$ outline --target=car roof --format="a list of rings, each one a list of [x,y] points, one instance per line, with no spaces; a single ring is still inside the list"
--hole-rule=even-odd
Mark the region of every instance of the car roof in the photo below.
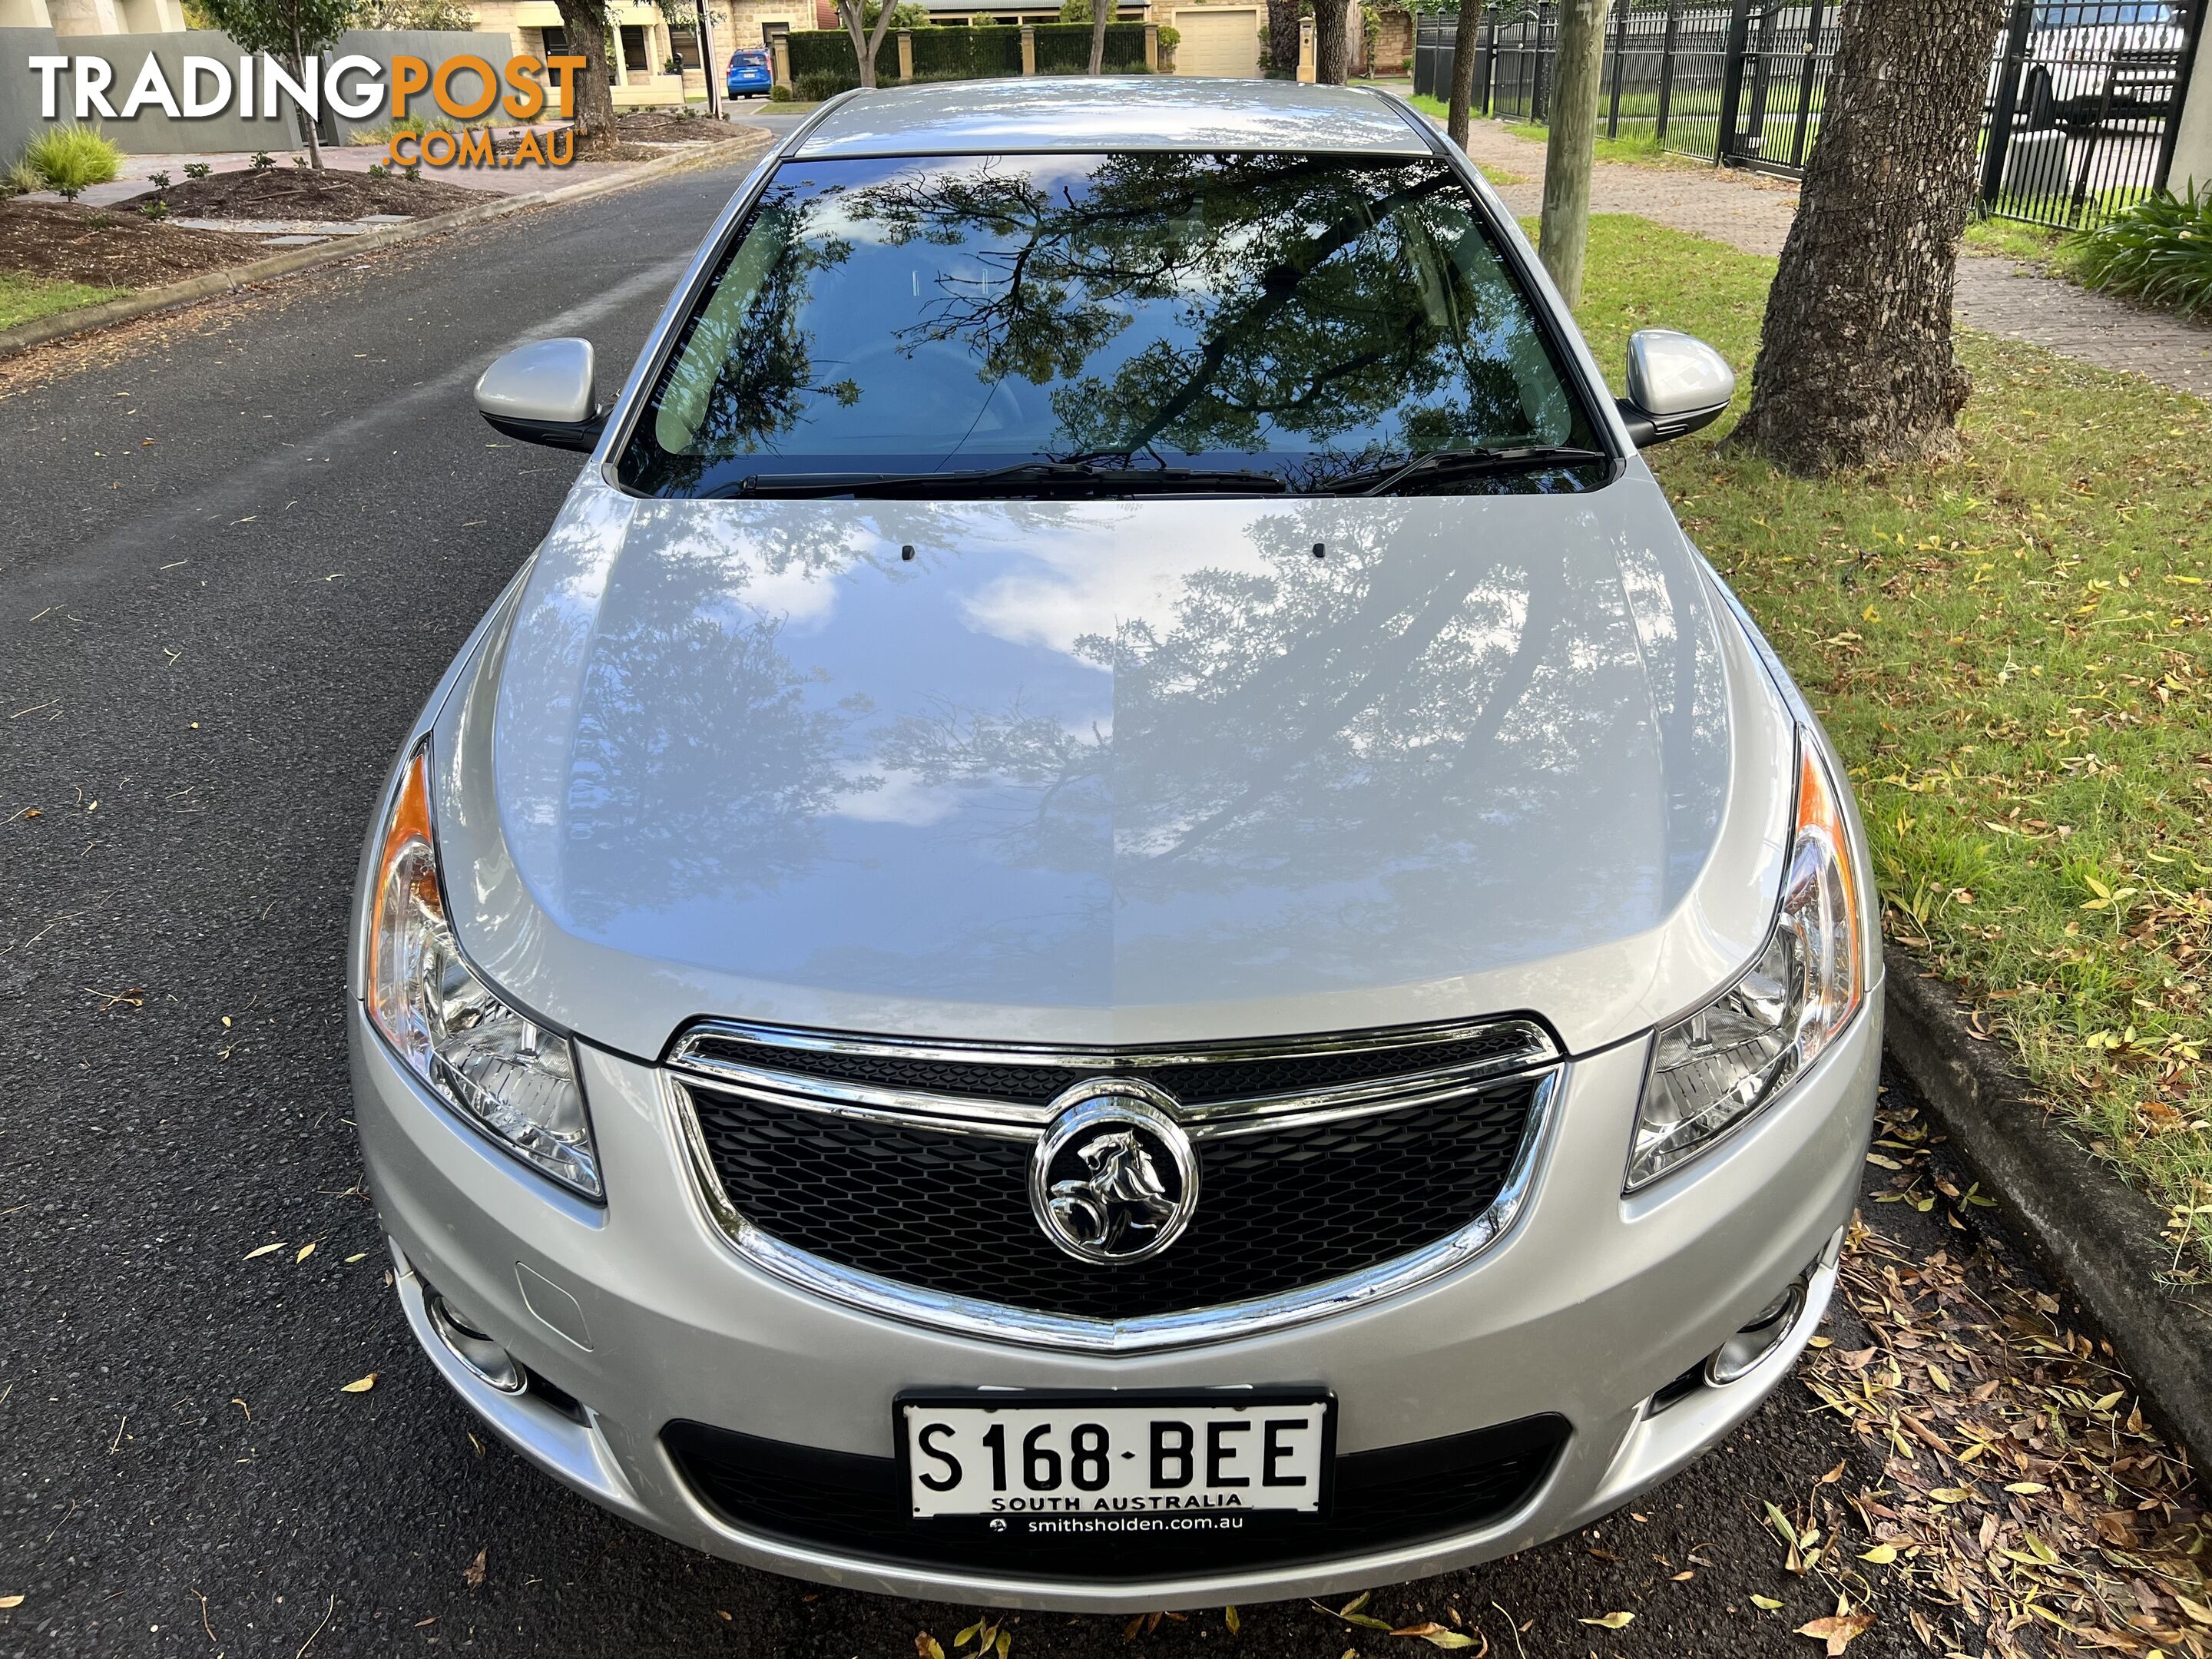
[[[1432,153],[1431,137],[1402,106],[1368,89],[1261,80],[1116,76],[1033,77],[939,82],[847,94],[828,106],[793,154],[807,158],[992,153],[1046,153],[1152,150],[1338,152],[1364,155],[1419,155]]]

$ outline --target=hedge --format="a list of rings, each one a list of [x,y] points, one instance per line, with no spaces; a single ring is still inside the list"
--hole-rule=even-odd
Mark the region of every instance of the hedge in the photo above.
[[[915,82],[1018,76],[1021,72],[1020,28],[1006,25],[926,27],[912,30]],[[792,79],[800,97],[812,101],[860,85],[858,67],[848,33],[840,29],[793,31],[787,36]],[[1083,74],[1088,70],[1091,24],[1036,25],[1037,72],[1042,75]],[[1108,27],[1104,64],[1107,72],[1142,72],[1145,66],[1145,24],[1117,22]],[[878,84],[886,86],[900,83],[896,31],[886,35],[877,58]]]
[[[1092,25],[1086,23],[1036,25],[1036,71],[1041,75],[1085,74],[1088,70]],[[1103,64],[1106,72],[1140,72],[1145,65],[1145,27],[1142,23],[1108,24]]]
[[[912,30],[913,62],[915,79],[977,79],[1020,76],[1022,65],[1019,27],[1003,24],[968,27],[932,27]],[[886,38],[885,53],[896,69],[896,45],[895,38]]]

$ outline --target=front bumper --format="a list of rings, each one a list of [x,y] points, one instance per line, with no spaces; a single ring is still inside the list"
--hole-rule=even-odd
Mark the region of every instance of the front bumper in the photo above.
[[[1864,1013],[1784,1098],[1706,1158],[1631,1198],[1619,1191],[1647,1048],[1636,1042],[1571,1063],[1528,1201],[1508,1235],[1468,1267],[1382,1303],[1305,1326],[1173,1352],[1101,1358],[1018,1347],[908,1326],[811,1296],[738,1260],[708,1218],[692,1185],[654,1068],[584,1046],[579,1054],[610,1200],[598,1208],[561,1194],[464,1126],[392,1060],[355,1004],[350,1019],[356,1111],[371,1186],[394,1249],[401,1300],[419,1340],[457,1391],[507,1441],[541,1468],[617,1513],[702,1551],[808,1579],[908,1596],[1078,1611],[1123,1612],[1255,1601],[1407,1579],[1513,1553],[1587,1524],[1686,1464],[1753,1410],[1814,1332],[1833,1284],[1837,1245],[1855,1200],[1875,1099],[1881,1016],[1878,987]],[[1048,1578],[860,1559],[732,1528],[701,1504],[661,1444],[663,1425],[683,1419],[821,1450],[890,1455],[893,1395],[922,1387],[1183,1389],[1275,1382],[1327,1384],[1337,1395],[1340,1454],[1404,1445],[1551,1412],[1565,1415],[1573,1431],[1550,1475],[1513,1514],[1466,1534],[1324,1561],[1152,1580]],[[1738,1382],[1697,1388],[1662,1412],[1646,1403],[1749,1320],[1808,1263],[1815,1266],[1803,1312],[1779,1346]],[[580,1408],[498,1391],[471,1371],[431,1328],[424,1281]]]

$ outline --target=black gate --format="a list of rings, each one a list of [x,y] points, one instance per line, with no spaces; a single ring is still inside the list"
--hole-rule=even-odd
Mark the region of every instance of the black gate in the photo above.
[[[2062,227],[2088,225],[2166,184],[2183,93],[2188,83],[2207,0],[2014,0],[2006,32],[1994,45],[1978,161],[1978,197],[1985,212]],[[1613,0],[1608,15],[1601,110],[1606,134],[1730,166],[1799,176],[1817,137],[1840,45],[1840,0]],[[1477,112],[1540,124],[1547,118],[1559,13],[1558,0],[1504,0],[1487,8],[1479,37],[1474,106]],[[1431,11],[1416,21],[1415,92],[1449,98],[1456,19]]]
[[[2202,27],[2203,0],[2016,0],[1993,62],[1979,156],[1978,198],[1985,213],[2069,229],[2092,224],[2166,185],[2183,97]]]

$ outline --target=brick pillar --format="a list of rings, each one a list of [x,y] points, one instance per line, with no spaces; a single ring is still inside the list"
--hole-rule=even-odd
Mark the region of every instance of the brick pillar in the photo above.
[[[1316,61],[1314,21],[1309,17],[1301,20],[1297,78],[1299,82],[1312,83],[1316,80]]]
[[[1144,25],[1145,61],[1148,70],[1157,74],[1159,65],[1158,24],[1148,21]]]
[[[910,30],[902,28],[896,31],[898,73],[901,81],[911,81],[914,74],[914,60],[913,37]]]
[[[787,38],[780,32],[774,39],[772,44],[772,81],[774,85],[789,91],[792,86]]]
[[[1020,28],[1022,76],[1033,77],[1036,73],[1036,54],[1034,26],[1024,24]]]

